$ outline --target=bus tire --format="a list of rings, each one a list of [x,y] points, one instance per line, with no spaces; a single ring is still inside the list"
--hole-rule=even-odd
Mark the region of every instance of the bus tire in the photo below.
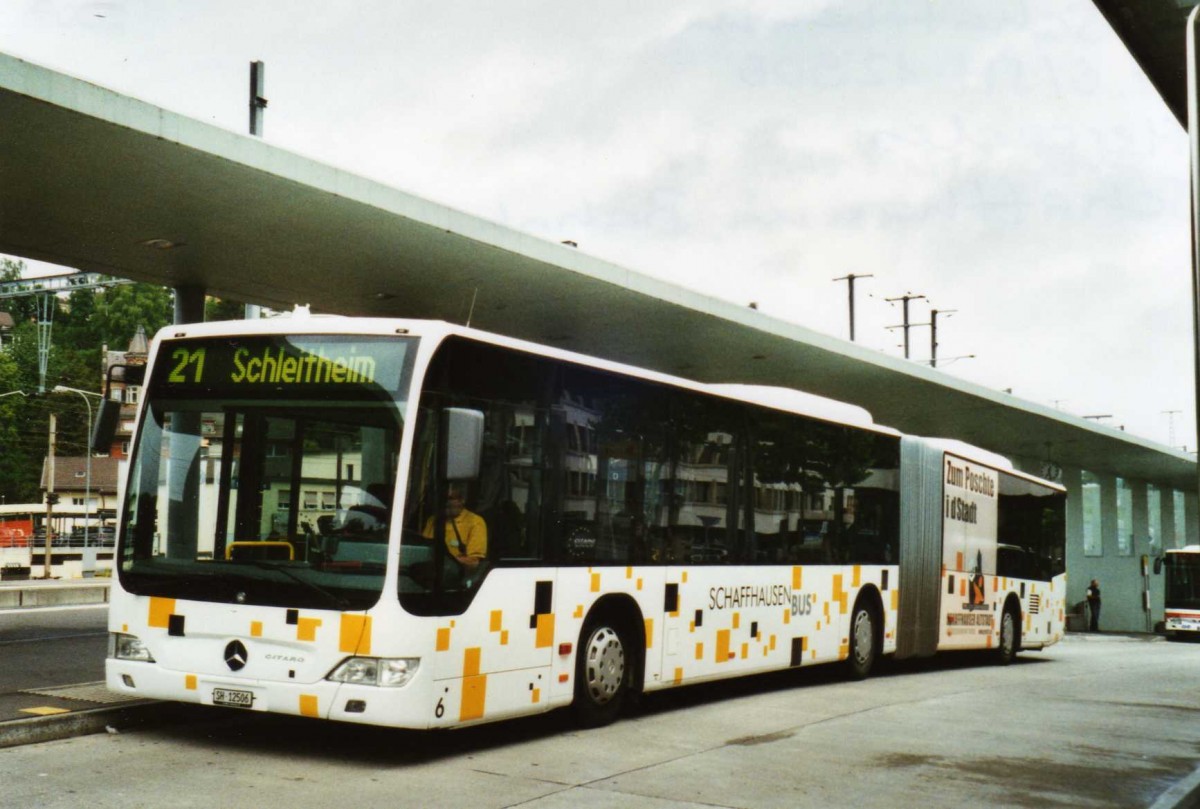
[[[1019,637],[1018,632],[1019,620],[1017,612],[1012,605],[1006,605],[1001,617],[999,642],[995,652],[996,663],[1002,666],[1006,666],[1012,663],[1019,647]]]
[[[578,723],[584,727],[599,727],[612,723],[618,717],[631,690],[632,676],[636,667],[629,633],[611,610],[588,617],[581,632],[576,664],[574,710]]]
[[[870,673],[878,656],[878,641],[877,620],[875,612],[865,600],[860,600],[855,606],[852,616],[849,635],[849,655],[846,662],[846,670],[849,677],[855,680],[865,679]]]

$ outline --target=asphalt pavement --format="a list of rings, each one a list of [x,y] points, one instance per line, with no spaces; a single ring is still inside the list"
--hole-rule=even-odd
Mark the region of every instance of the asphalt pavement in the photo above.
[[[147,700],[134,700],[109,692],[103,685],[105,639],[93,637],[90,650],[96,653],[94,667],[88,659],[70,667],[37,666],[37,677],[31,678],[28,671],[17,671],[7,667],[26,666],[30,658],[29,644],[37,643],[40,639],[9,631],[7,639],[0,642],[4,671],[0,681],[10,683],[10,687],[0,687],[0,748],[41,742],[99,732],[118,727],[130,728],[169,717],[170,713],[162,704]],[[101,610],[108,601],[110,581],[102,578],[91,579],[6,581],[0,582],[0,616],[8,618],[41,614],[50,611],[92,607]],[[63,636],[75,641],[78,636]],[[88,635],[102,634],[93,630]]]
[[[146,700],[133,700],[107,692],[103,684],[103,647],[99,642],[99,623],[93,620],[91,630],[74,637],[88,636],[88,642],[98,647],[94,679],[78,683],[79,669],[73,669],[71,674],[48,670],[40,683],[31,685],[28,678],[0,677],[0,684],[8,680],[10,687],[0,687],[0,748],[9,748],[98,733],[124,733],[182,719],[191,707]],[[102,579],[89,580],[0,582],[0,619],[91,606],[99,611],[108,600],[109,581]],[[1151,804],[1152,809],[1178,809],[1182,807],[1200,807],[1200,767],[1188,773],[1185,766],[1174,783]],[[24,637],[9,630],[0,641],[0,675],[4,666],[19,664],[30,643],[38,642],[34,632]],[[1065,644],[1106,640],[1133,644],[1165,642],[1162,638],[1149,635],[1069,635]],[[1165,750],[1178,742],[1168,737],[1170,732],[1147,721],[1137,732],[1152,735],[1158,730],[1164,735],[1159,742]],[[1047,779],[1052,779],[1058,750],[1046,749],[1042,751]],[[905,727],[893,728],[895,750],[906,750]],[[92,674],[89,651],[85,673]],[[963,794],[963,803],[970,803],[971,795]],[[20,687],[12,687],[11,682],[20,682]]]

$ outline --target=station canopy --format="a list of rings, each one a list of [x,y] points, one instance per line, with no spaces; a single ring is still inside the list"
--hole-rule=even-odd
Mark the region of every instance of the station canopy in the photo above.
[[[1197,479],[1193,457],[1153,442],[726,302],[715,300],[585,254],[437,204],[226,130],[188,118],[0,53],[0,252],[172,287],[199,286],[212,295],[287,309],[296,303],[337,314],[444,319],[475,327],[704,381],[792,387],[866,407],[878,422],[912,434],[954,437],[999,453],[1193,490]]]
[[[1187,118],[1186,21],[1193,8],[1197,5],[1196,0],[1094,0],[1095,4],[1120,38],[1180,124],[1186,129]]]

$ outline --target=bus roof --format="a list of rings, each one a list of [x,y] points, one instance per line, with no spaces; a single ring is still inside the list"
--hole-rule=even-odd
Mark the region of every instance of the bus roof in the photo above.
[[[948,453],[992,467],[998,470],[1010,472],[1014,471],[1014,466],[1010,459],[1001,455],[978,447],[956,439],[934,438],[924,438],[927,443]]]
[[[798,390],[784,387],[732,383],[728,384],[708,384],[705,388],[720,395],[756,402],[772,408],[869,429],[899,434],[898,432],[875,424],[872,415],[865,408]]]
[[[884,434],[900,436],[898,431],[875,423],[870,413],[864,408],[802,391],[782,387],[735,383],[707,384],[580,353],[436,320],[366,318],[311,314],[302,306],[293,312],[257,321],[230,321],[166,326],[155,335],[155,344],[165,339],[236,334],[346,333],[407,335],[440,340],[452,335],[460,336],[651,381],[719,396]]]
[[[1009,458],[976,446],[955,439],[935,438],[922,438],[924,442],[947,453],[994,469],[1008,475],[1026,480],[1046,487],[1065,492],[1066,488],[1061,484],[1018,470]]]

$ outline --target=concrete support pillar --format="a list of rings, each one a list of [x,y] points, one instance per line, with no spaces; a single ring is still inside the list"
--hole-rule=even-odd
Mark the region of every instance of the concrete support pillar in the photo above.
[[[1101,552],[1103,557],[1116,557],[1118,550],[1118,496],[1116,480],[1114,476],[1106,474],[1097,474],[1096,478],[1100,482],[1101,490]]]
[[[1153,630],[1155,623],[1163,619],[1161,581],[1152,575],[1154,557],[1157,553],[1157,546],[1151,542],[1147,484],[1142,481],[1127,481],[1132,493],[1132,527],[1134,556],[1137,561],[1136,570],[1143,589],[1143,599],[1140,604],[1144,622],[1143,629],[1148,632]]]
[[[204,287],[193,285],[182,285],[174,288],[174,324],[199,323],[204,322],[204,315],[206,291]]]
[[[1184,541],[1180,544],[1187,545],[1200,544],[1200,508],[1198,508],[1198,501],[1196,492],[1185,492],[1185,499],[1186,525],[1183,532]]]
[[[176,413],[171,416],[172,430],[175,436],[172,446],[173,454],[181,448],[175,445],[188,441],[194,442],[193,452],[179,452],[173,459],[168,474],[180,481],[181,491],[196,485],[195,480],[200,473],[200,441],[201,429],[199,413]],[[169,505],[169,520],[174,530],[167,548],[167,556],[173,558],[194,559],[197,548],[199,519],[199,499],[194,502],[183,502],[172,500]],[[174,323],[179,325],[204,322],[205,288],[193,285],[181,285],[174,288]]]
[[[1082,471],[1074,467],[1067,467],[1063,469],[1062,484],[1067,490],[1067,526],[1068,548],[1075,546],[1082,555],[1083,535]]]
[[[1082,489],[1082,470],[1075,467],[1063,467],[1062,483],[1067,489],[1066,528],[1066,550],[1068,577],[1068,607],[1084,599],[1087,582],[1072,572],[1080,570],[1084,559],[1084,515]]]
[[[1012,461],[1015,470],[1040,477],[1044,474],[1040,463],[1037,459],[1026,456],[1022,456],[1010,455],[1008,459]]]
[[[1131,528],[1134,540],[1133,550],[1135,555],[1147,554],[1152,553],[1150,538],[1150,526],[1148,506],[1147,485],[1141,481],[1126,481],[1132,492],[1132,524]]]
[[[1174,489],[1168,488],[1160,488],[1159,507],[1162,532],[1161,544],[1164,549],[1179,547],[1178,536],[1175,528],[1174,509]]]

